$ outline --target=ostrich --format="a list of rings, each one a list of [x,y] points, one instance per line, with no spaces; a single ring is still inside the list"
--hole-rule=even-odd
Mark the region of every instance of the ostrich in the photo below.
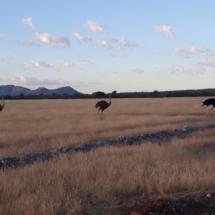
[[[210,111],[212,117],[212,113],[211,112],[215,106],[215,99],[214,98],[210,98],[206,100],[202,103],[202,106],[206,105],[207,106],[208,106],[207,116],[208,116]]]
[[[4,102],[4,98],[2,96],[2,106],[0,103],[0,111],[2,111],[5,105]]]
[[[110,95],[109,93],[109,98],[110,102],[109,103],[103,100],[98,102],[97,103],[95,106],[97,109],[98,107],[98,115],[100,110],[101,110],[103,115],[103,111],[108,108],[111,104],[111,100]]]

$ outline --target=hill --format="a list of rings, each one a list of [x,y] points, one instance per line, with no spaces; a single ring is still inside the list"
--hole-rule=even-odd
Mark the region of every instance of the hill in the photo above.
[[[51,95],[55,93],[56,94],[61,95],[65,94],[72,95],[77,94],[75,93],[82,94],[71,87],[67,86],[68,87],[62,87],[55,89],[49,89],[41,87],[35,90],[33,90],[19,86],[9,85],[1,85],[0,88],[0,95],[3,96],[7,95],[16,96],[21,94],[26,95],[42,95],[40,94],[47,95]]]

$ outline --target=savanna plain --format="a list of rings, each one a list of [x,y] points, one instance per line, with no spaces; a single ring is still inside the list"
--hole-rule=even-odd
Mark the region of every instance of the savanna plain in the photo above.
[[[45,215],[89,214],[90,208],[109,202],[114,202],[118,198],[124,198],[131,199],[137,195],[150,196],[157,196],[170,195],[181,192],[186,193],[215,190],[215,130],[196,133],[185,139],[174,139],[162,145],[147,143],[138,146],[106,147],[91,152],[60,156],[45,162],[36,163],[20,168],[0,169],[0,214],[7,215],[34,215],[38,214]],[[118,99],[112,99],[112,105],[105,110],[103,115],[98,115],[95,105],[98,100],[93,99],[73,100],[17,100],[5,101],[6,105],[4,111],[0,113],[0,158],[7,157],[17,157],[27,153],[51,150],[61,147],[72,146],[104,139],[148,133],[163,130],[181,129],[185,126],[201,126],[215,123],[215,117],[206,117],[207,109],[200,106],[206,98],[190,98]],[[101,210],[98,214],[102,214]]]

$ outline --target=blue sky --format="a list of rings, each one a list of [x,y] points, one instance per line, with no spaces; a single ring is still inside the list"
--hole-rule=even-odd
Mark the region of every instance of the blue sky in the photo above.
[[[114,1],[84,0],[39,0],[35,1],[19,0],[2,0],[0,4],[0,85],[12,84],[35,89],[39,87],[46,87],[50,89],[66,86],[70,86],[81,92],[90,94],[96,91],[111,92],[115,90],[119,92],[138,92],[143,91],[215,88],[215,15],[214,11],[215,1],[211,0],[202,1],[198,0],[181,1],[163,0],[135,0],[131,1],[121,0]]]

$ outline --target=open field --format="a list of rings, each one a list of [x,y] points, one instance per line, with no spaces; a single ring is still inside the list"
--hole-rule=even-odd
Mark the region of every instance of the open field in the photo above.
[[[103,148],[96,151],[87,153],[79,153],[72,156],[61,156],[48,162],[35,164],[21,168],[13,169],[0,170],[0,214],[9,215],[13,214],[20,215],[34,215],[39,214],[44,215],[51,214],[55,215],[76,214],[80,214],[84,211],[88,214],[119,214],[115,212],[113,213],[102,212],[106,207],[100,205],[109,203],[113,208],[117,206],[117,200],[122,199],[126,202],[132,201],[132,198],[138,195],[145,196],[149,196],[169,195],[182,192],[191,193],[199,191],[208,191],[215,190],[215,131],[208,131],[206,132],[201,132],[190,138],[181,140],[176,139],[172,141],[168,145],[160,146],[156,144],[145,144],[138,146],[129,146],[117,148]]]
[[[105,111],[103,116],[98,116],[95,104],[98,100],[36,100],[28,101],[24,100],[16,101],[6,101],[6,106],[4,110],[0,115],[1,119],[0,128],[0,157],[17,156],[27,153],[32,152],[49,150],[65,146],[72,146],[101,139],[118,137],[122,135],[131,135],[151,132],[160,130],[181,128],[185,125],[189,126],[210,124],[214,121],[213,117],[206,118],[206,107],[200,107],[205,98],[162,98],[160,99],[112,99],[112,105]]]
[[[0,214],[9,215],[34,215],[38,214],[45,215],[63,215],[84,214],[118,214],[104,211],[107,204],[115,206],[118,199],[123,199],[127,202],[136,196],[163,196],[179,193],[193,193],[203,191],[215,191],[215,130],[196,133],[191,137],[184,139],[174,139],[169,143],[161,146],[149,143],[138,146],[112,147],[103,148],[93,152],[85,153],[78,153],[74,155],[64,155],[43,163],[37,163],[21,168],[0,170]],[[63,146],[75,145],[99,139],[144,133],[160,130],[180,128],[186,125],[191,126],[214,124],[215,117],[206,117],[206,108],[201,108],[201,102],[206,98],[165,98],[163,99],[132,99],[112,100],[113,104],[105,111],[103,116],[98,116],[94,106],[96,100],[15,101],[7,102],[5,110],[1,113],[0,138],[0,157],[15,156],[34,151],[39,151],[57,148]]]

